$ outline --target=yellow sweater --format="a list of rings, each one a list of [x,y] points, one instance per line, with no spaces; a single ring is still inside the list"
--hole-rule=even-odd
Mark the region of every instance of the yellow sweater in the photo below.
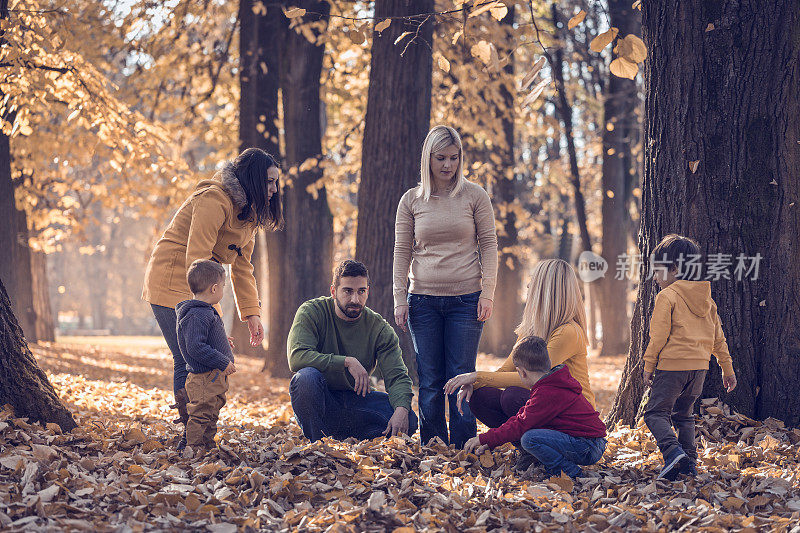
[[[214,179],[199,181],[195,191],[180,207],[154,248],[146,269],[142,298],[152,304],[173,308],[181,301],[193,298],[186,279],[187,268],[195,259],[213,259],[222,264],[231,264],[231,278],[235,300],[241,320],[252,315],[260,315],[261,307],[251,258],[255,243],[256,225],[248,221],[239,221],[238,216],[246,202],[246,196],[237,179],[227,166],[220,171]]]
[[[547,347],[552,367],[562,364],[566,365],[570,373],[581,385],[584,397],[595,407],[595,398],[590,388],[586,345],[588,344],[585,332],[573,321],[554,329],[547,342]],[[505,362],[495,371],[478,371],[475,388],[486,386],[505,388],[512,386],[524,387],[513,363],[512,357],[510,355]]]
[[[714,353],[722,370],[723,376],[729,376],[734,374],[732,362],[715,303],[711,297],[710,281],[677,280],[657,294],[650,322],[650,341],[644,355],[645,371],[652,372],[656,369],[672,371],[695,370],[708,370],[710,357]]]

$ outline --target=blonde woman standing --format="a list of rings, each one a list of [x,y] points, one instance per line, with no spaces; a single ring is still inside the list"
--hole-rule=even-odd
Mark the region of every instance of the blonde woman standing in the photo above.
[[[497,242],[493,210],[488,194],[478,185],[466,180],[463,175],[463,150],[460,137],[454,129],[446,126],[436,126],[427,134],[422,151],[420,184],[405,193],[398,205],[393,269],[394,279],[395,321],[401,329],[410,331],[414,343],[420,387],[419,402],[421,437],[423,444],[435,436],[460,448],[470,438],[476,435],[476,420],[468,408],[462,413],[457,410],[455,388],[449,396],[449,433],[445,418],[445,382],[456,375],[474,372],[478,346],[484,323],[492,314],[497,268]]]
[[[595,399],[590,386],[587,358],[587,339],[585,311],[577,277],[571,264],[559,259],[539,261],[533,272],[522,320],[515,332],[520,339],[532,335],[546,339],[552,368],[563,363],[568,368],[571,375],[581,384],[583,396],[595,407]],[[451,394],[458,390],[457,403],[460,407],[464,399],[476,417],[489,427],[498,427],[515,414],[529,400],[530,390],[523,385],[510,356],[497,370],[464,373],[449,380],[445,387],[445,393]],[[524,470],[531,464],[532,456],[523,452],[516,466]]]

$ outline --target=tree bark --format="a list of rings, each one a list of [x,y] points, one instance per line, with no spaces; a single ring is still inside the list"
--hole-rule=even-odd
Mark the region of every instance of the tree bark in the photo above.
[[[800,39],[800,11],[795,0],[780,0],[768,3],[747,0],[731,3],[686,2],[642,2],[643,37],[650,53],[645,65],[645,119],[643,195],[639,248],[646,258],[662,236],[675,231],[698,240],[707,263],[709,253],[733,254],[730,278],[712,282],[712,294],[718,308],[739,383],[731,394],[722,392],[719,367],[713,362],[702,395],[720,397],[737,411],[754,418],[776,417],[792,425],[800,424],[800,398],[795,389],[800,370],[800,299],[800,210],[796,204],[800,181],[800,120]],[[633,423],[643,390],[641,357],[649,340],[649,321],[656,289],[654,282],[642,279],[633,319],[633,341],[610,420]],[[762,255],[758,279],[746,274],[740,282],[734,274],[737,254]],[[697,160],[696,173],[689,166]]]
[[[493,185],[493,204],[495,208],[495,216],[500,226],[498,233],[498,270],[493,317],[486,323],[481,341],[481,350],[498,355],[508,355],[516,340],[513,327],[521,320],[523,305],[520,295],[523,281],[524,265],[518,254],[519,236],[516,213],[512,208],[518,197],[514,155],[515,131],[514,87],[504,83],[500,88],[505,106],[500,110],[504,136],[501,149],[499,154],[502,160],[501,169]],[[511,55],[508,65],[504,69],[508,83],[513,83],[515,55]],[[513,4],[501,23],[508,26],[514,26],[515,10]],[[501,57],[510,54],[514,48],[514,43],[510,42],[500,50]]]
[[[638,102],[638,93],[635,81],[615,76],[608,71],[608,80],[605,87],[604,110],[602,181],[602,255],[609,264],[609,269],[597,288],[598,304],[602,326],[602,346],[601,355],[616,355],[628,352],[630,336],[627,296],[629,285],[627,276],[621,280],[615,279],[616,259],[627,251],[628,242],[627,238],[630,219],[626,199],[632,158],[633,136],[637,123],[635,112]],[[620,36],[639,34],[641,25],[637,12],[628,0],[609,0],[609,14],[612,26],[619,28]],[[612,60],[618,55],[612,52]]]
[[[393,269],[394,229],[397,206],[401,196],[418,182],[422,144],[429,129],[432,80],[432,57],[433,19],[419,16],[412,21],[394,20],[387,30],[373,35],[368,96],[362,152],[361,179],[358,196],[358,216],[356,242],[356,258],[366,264],[370,271],[371,283],[368,306],[386,318],[400,337],[406,363],[413,369],[413,349],[408,335],[395,326],[393,307]],[[434,11],[434,0],[375,0],[375,19],[382,20],[388,17],[411,16]],[[406,30],[412,34],[395,46],[395,40]]]
[[[240,0],[239,9],[240,35],[240,67],[239,71],[240,93],[240,122],[239,127],[240,151],[250,147],[258,147],[280,159],[280,155],[277,124],[278,108],[280,42],[280,30],[284,19],[279,6],[269,6],[266,15],[253,12],[254,0]],[[271,334],[268,299],[271,269],[265,273],[268,253],[264,248],[264,238],[258,234],[251,259],[262,305],[262,319],[265,323],[267,343]],[[251,347],[249,330],[246,323],[234,317],[231,330],[236,352],[266,360],[268,352],[263,345]],[[275,279],[280,276],[279,266],[276,265]]]
[[[41,251],[32,251],[31,256],[33,299],[33,305],[36,318],[35,326],[36,330],[36,337],[38,342],[51,342],[55,341],[55,328],[54,315],[51,303],[47,269],[47,257],[45,253]]]
[[[0,404],[11,404],[17,417],[27,417],[32,421],[45,423],[52,422],[58,424],[64,432],[69,431],[77,426],[70,413],[62,404],[44,372],[40,369],[29,348],[14,314],[4,284],[0,278]]]
[[[328,205],[326,187],[316,185],[323,175],[322,168],[315,164],[292,173],[284,187],[285,231],[271,236],[268,253],[270,257],[270,320],[269,353],[265,366],[274,376],[287,377],[291,375],[286,354],[286,339],[297,308],[306,300],[328,294],[332,275],[333,245],[333,218]],[[284,133],[287,167],[300,167],[308,158],[322,162],[322,121],[320,91],[320,80],[325,44],[310,43],[304,35],[291,28],[284,35],[280,80],[284,117]],[[321,22],[327,24],[330,6],[326,1],[305,0],[292,5],[308,10],[309,14],[303,17],[303,23]],[[282,263],[282,270],[276,272],[272,266],[278,262]],[[326,30],[315,27],[311,30],[316,36]]]

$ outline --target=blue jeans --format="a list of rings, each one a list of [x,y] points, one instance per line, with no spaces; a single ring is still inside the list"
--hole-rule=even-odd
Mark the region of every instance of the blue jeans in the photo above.
[[[424,444],[437,435],[443,442],[461,448],[468,439],[476,435],[477,422],[465,401],[463,405],[464,415],[459,414],[456,404],[457,392],[448,397],[450,430],[449,435],[445,417],[445,397],[443,389],[447,380],[459,374],[475,371],[477,352],[484,323],[477,320],[477,308],[480,292],[458,296],[437,296],[409,294],[409,327],[416,353],[417,369],[419,380],[419,405],[421,432],[421,439]]]
[[[545,429],[533,429],[524,433],[521,440],[522,447],[542,463],[549,475],[559,476],[562,471],[573,478],[582,476],[582,469],[577,465],[589,465],[594,464],[600,460],[606,448],[606,438],[596,438],[574,437],[555,430]]]
[[[181,353],[177,337],[177,318],[175,309],[159,305],[151,304],[152,311],[165,339],[173,357],[173,391],[176,392],[181,389],[184,389],[188,373],[186,367],[186,363]]]
[[[305,437],[312,441],[316,441],[326,436],[341,440],[351,437],[361,440],[375,438],[383,434],[394,412],[386,393],[371,390],[366,396],[361,396],[350,390],[330,390],[324,376],[318,369],[307,367],[295,373],[290,382],[290,394],[293,411]],[[417,416],[410,410],[408,435],[413,435],[417,429]]]

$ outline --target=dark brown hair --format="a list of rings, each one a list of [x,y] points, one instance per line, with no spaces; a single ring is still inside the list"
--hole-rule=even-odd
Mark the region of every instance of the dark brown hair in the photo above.
[[[224,267],[220,264],[211,260],[195,260],[188,269],[187,274],[187,279],[190,289],[193,294],[198,294],[203,292],[216,283],[222,282],[225,278],[226,273]]]
[[[282,229],[284,225],[280,180],[276,181],[277,192],[267,201],[268,182],[267,184],[267,172],[269,168],[275,167],[281,169],[275,157],[258,148],[246,148],[233,162],[233,170],[247,197],[247,204],[242,210],[238,217],[241,220],[251,220],[259,226],[272,230]]]
[[[548,372],[551,368],[551,363],[547,349],[547,344],[545,340],[537,336],[526,336],[519,340],[513,348],[511,354],[513,363],[516,367],[520,367],[533,372]]]
[[[367,268],[363,263],[353,260],[348,259],[339,264],[336,268],[334,272],[332,284],[336,288],[338,287],[342,277],[367,277],[367,283],[369,286],[369,273]]]
[[[698,258],[701,255],[700,248],[697,242],[687,237],[676,234],[669,234],[662,239],[653,251],[652,256],[655,263],[660,267],[665,267],[669,270],[675,269],[678,270],[676,277],[678,279],[685,279],[689,272],[681,267],[684,263],[694,256]]]

